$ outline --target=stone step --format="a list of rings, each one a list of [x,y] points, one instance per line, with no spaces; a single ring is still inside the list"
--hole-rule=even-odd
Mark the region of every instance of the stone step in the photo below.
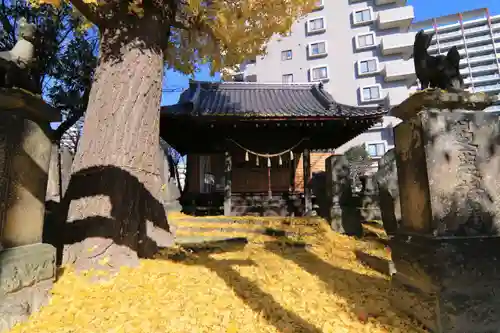
[[[317,227],[322,223],[328,223],[320,218],[299,218],[299,219],[292,217],[264,217],[261,219],[251,216],[247,217],[243,216],[235,218],[230,216],[199,217],[190,216],[172,219],[172,223],[179,226],[184,225],[193,225],[191,226],[205,225],[209,226],[214,224],[232,226],[237,225],[260,226],[279,226],[279,228],[287,228],[291,226],[298,227]]]
[[[176,233],[178,235],[187,234],[210,233],[231,233],[254,234],[267,235],[275,237],[294,237],[300,234],[297,232],[289,231],[280,229],[268,228],[251,229],[245,228],[230,228],[232,227],[224,228],[202,227],[189,227],[177,226]],[[299,235],[308,236],[315,235],[317,232],[304,232]]]
[[[176,244],[184,245],[185,244],[201,243],[214,242],[227,241],[233,239],[234,239],[234,237],[224,236],[178,236],[180,237],[176,237]]]

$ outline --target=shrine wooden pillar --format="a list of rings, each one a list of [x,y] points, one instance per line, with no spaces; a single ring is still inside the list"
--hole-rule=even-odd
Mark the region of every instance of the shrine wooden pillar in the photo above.
[[[293,153],[292,153],[290,161],[290,183],[289,190],[291,193],[295,193],[296,189],[296,185],[295,180],[297,163],[296,161],[297,159],[293,157]]]
[[[310,153],[310,149],[304,149],[303,154],[303,172],[304,194],[304,215],[309,215],[312,210],[312,195],[310,183],[311,181],[311,172]]]
[[[230,152],[226,151],[225,154],[225,168],[224,166],[225,175],[224,180],[225,178],[224,195],[224,215],[226,216],[230,216],[231,214],[231,204],[232,188],[231,190],[232,184],[232,158]]]

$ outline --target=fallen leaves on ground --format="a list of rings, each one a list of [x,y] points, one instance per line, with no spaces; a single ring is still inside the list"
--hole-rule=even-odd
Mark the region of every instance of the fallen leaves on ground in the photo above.
[[[285,246],[279,241],[271,241],[266,237],[239,248],[223,247],[214,252],[188,252],[180,262],[171,260],[174,249],[159,254],[156,260],[142,260],[138,269],[122,269],[117,276],[106,282],[90,283],[87,276],[77,275],[68,267],[55,285],[50,303],[32,316],[29,321],[14,328],[11,333],[113,332],[168,333],[257,332],[261,333],[328,332],[377,333],[381,332],[402,333],[423,332],[408,318],[398,316],[390,307],[389,294],[403,292],[391,290],[388,278],[358,263],[353,252],[355,249],[368,251],[380,257],[388,256],[383,248],[331,232],[327,227],[319,225],[317,235],[304,237],[311,247],[307,249]]]

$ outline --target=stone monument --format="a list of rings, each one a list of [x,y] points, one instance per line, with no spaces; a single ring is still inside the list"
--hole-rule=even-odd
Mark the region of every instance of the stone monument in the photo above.
[[[399,190],[395,157],[395,153],[394,149],[389,149],[379,161],[378,165],[378,169],[375,175],[378,189],[379,203],[382,221],[386,234],[390,236],[394,234],[398,228],[401,220],[401,210],[399,196]]]
[[[168,144],[164,140],[160,138],[159,152],[160,162],[161,167],[162,165],[161,176],[163,184],[162,193],[162,198],[165,208],[168,213],[173,212],[179,212],[183,209],[179,201],[181,194],[179,190],[173,174],[172,165],[172,161],[169,160],[168,155]]]
[[[0,331],[7,330],[16,323],[25,319],[47,301],[50,289],[55,278],[56,260],[55,247],[42,243],[42,238],[48,170],[52,146],[50,135],[51,131],[49,123],[61,120],[59,112],[49,106],[39,97],[28,91],[32,85],[28,79],[27,66],[32,62],[28,53],[22,52],[30,43],[33,31],[31,25],[25,25],[20,28],[20,40],[14,49],[0,54],[0,204],[0,240],[3,250],[0,246]],[[24,73],[13,81],[13,73]]]
[[[326,186],[327,218],[333,230],[340,233],[344,233],[348,235],[358,236],[362,236],[362,227],[361,223],[362,219],[361,213],[359,208],[361,204],[358,196],[353,195],[351,174],[349,168],[349,162],[344,155],[333,155],[325,160]]]
[[[51,150],[51,155],[49,163],[48,182],[46,192],[46,197],[45,201],[48,202],[48,201],[57,203],[60,202],[59,183],[59,158],[58,153],[59,155],[57,144],[53,142],[53,146]]]
[[[391,238],[392,259],[397,269],[392,281],[398,288],[402,287],[413,295],[406,300],[399,296],[393,297],[394,305],[414,316],[434,332],[459,333],[470,332],[476,333],[497,332],[500,325],[500,302],[496,296],[500,293],[500,236],[500,123],[497,115],[482,111],[493,103],[493,99],[484,94],[472,94],[464,91],[446,92],[439,90],[426,90],[413,95],[391,111],[392,115],[403,120],[394,130],[395,140],[395,153],[401,212],[401,220],[395,236]]]
[[[362,179],[362,190],[357,194],[359,197],[360,206],[359,208],[362,220],[364,221],[377,220],[381,220],[381,215],[378,194],[378,187],[374,175],[366,175],[361,177]]]
[[[74,156],[68,147],[62,145],[58,146],[55,142],[52,148],[52,152],[49,167],[49,172],[46,201],[60,202],[60,195],[64,196],[69,184],[69,181],[71,173],[71,168]]]

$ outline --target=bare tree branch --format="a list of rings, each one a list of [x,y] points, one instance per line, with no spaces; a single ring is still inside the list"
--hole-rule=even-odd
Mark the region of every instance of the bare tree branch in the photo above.
[[[73,113],[64,121],[53,131],[53,139],[56,141],[60,141],[65,132],[72,127],[83,115],[84,111],[80,113]]]
[[[53,139],[56,141],[60,141],[65,132],[69,130],[84,114],[85,110],[85,108],[81,108],[76,112],[72,112],[70,116],[58,126],[58,128],[53,131]],[[90,85],[85,92],[82,99],[86,106],[90,95]]]

